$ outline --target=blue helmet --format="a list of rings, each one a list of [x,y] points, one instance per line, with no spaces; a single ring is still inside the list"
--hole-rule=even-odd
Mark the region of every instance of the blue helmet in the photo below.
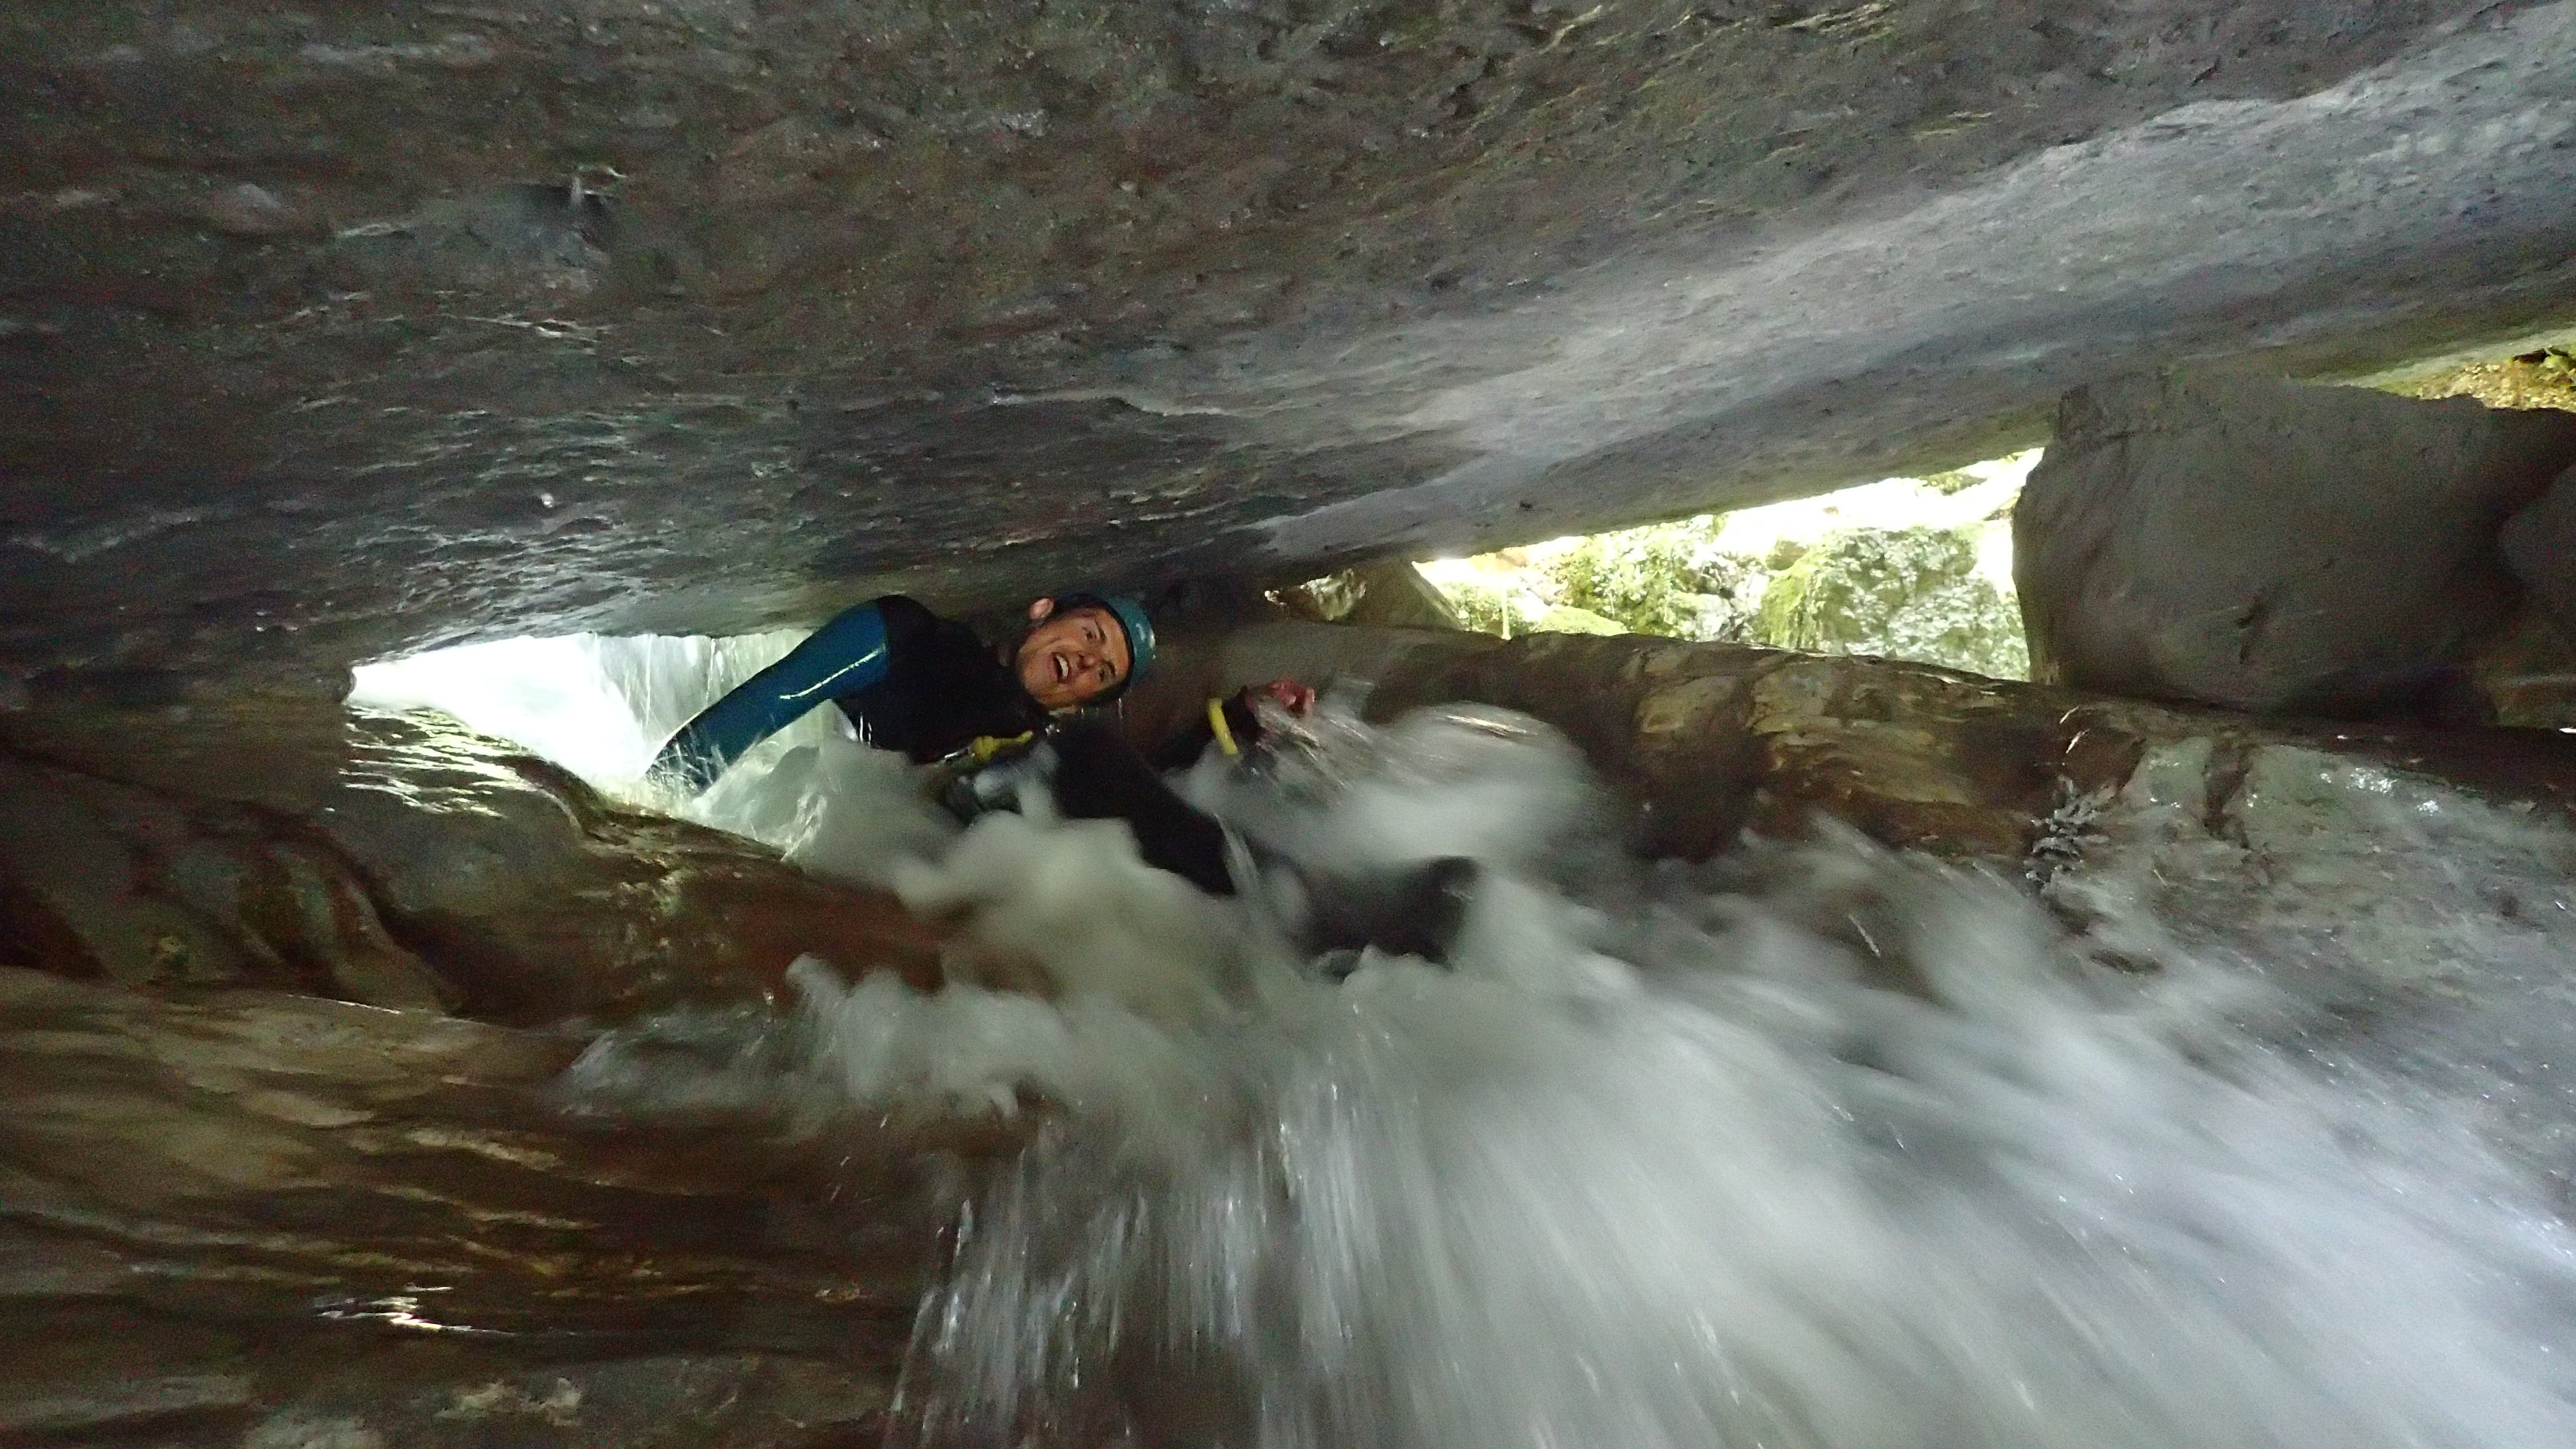
[[[1056,612],[1086,607],[1100,608],[1116,619],[1129,646],[1131,662],[1127,672],[1118,685],[1100,697],[1101,701],[1117,698],[1152,666],[1157,650],[1156,634],[1150,617],[1139,600],[1128,596],[1078,592],[1057,596],[1054,601]]]

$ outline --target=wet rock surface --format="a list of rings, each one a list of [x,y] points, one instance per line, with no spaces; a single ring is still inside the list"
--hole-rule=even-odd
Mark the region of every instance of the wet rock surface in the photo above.
[[[2523,808],[2564,814],[2576,808],[2576,741],[2552,731],[2261,721],[2236,712],[2171,708],[1867,657],[1821,657],[1727,644],[1688,644],[1650,638],[1537,635],[1511,641],[1475,634],[1286,623],[1246,629],[1221,641],[1175,641],[1171,674],[1142,690],[1130,707],[1133,726],[1148,737],[1187,721],[1208,695],[1286,674],[1364,698],[1367,716],[1386,720],[1418,705],[1467,700],[1523,711],[1564,731],[1634,812],[1630,839],[1646,854],[1704,858],[1732,846],[1744,831],[1795,838],[1821,815],[1890,845],[2019,868],[2068,799],[2124,786],[2149,748],[2194,740],[2225,758],[2270,745],[2342,756],[2429,776]]]
[[[2314,388],[2248,376],[2139,375],[2070,392],[2060,410],[2057,434],[2014,508],[2014,570],[2037,680],[2122,695],[2194,701],[2268,713],[2358,715],[2418,705],[2512,614],[2519,590],[2497,547],[2498,530],[2576,456],[2576,415],[2483,408],[2462,398],[2431,404],[2358,389]]]
[[[888,968],[924,985],[938,980],[938,940],[887,896],[806,876],[758,845],[687,823],[614,809],[563,771],[428,716],[355,718],[304,735],[324,758],[274,764],[263,779],[259,745],[245,740],[217,785],[190,786],[184,761],[154,760],[150,721],[125,718],[17,730],[18,756],[0,754],[0,884],[12,906],[1,938],[15,963],[156,990],[258,985],[401,1009],[453,1010],[479,1019],[538,1024],[680,1004],[769,1000],[798,955],[816,952],[854,971]],[[199,749],[224,755],[220,721],[189,726]]]
[[[269,993],[229,991],[185,1003],[0,967],[0,1083],[12,1105],[0,1124],[0,1280],[10,1328],[0,1352],[0,1429],[12,1442],[258,1445],[266,1449],[400,1445],[841,1445],[873,1441],[911,1315],[960,1180],[941,1155],[855,1139],[822,1153],[753,1124],[647,1125],[568,1116],[547,1089],[578,1043],[489,1025]]]
[[[1957,461],[2031,435],[2048,397],[2095,374],[2175,355],[2264,354],[2291,368],[2362,365],[2548,321],[2564,303],[2576,7],[2447,0],[2158,4],[759,6],[720,0],[387,10],[184,1],[144,8],[33,3],[0,20],[0,157],[0,655],[10,696],[153,700],[189,672],[256,670],[307,681],[383,651],[524,631],[746,632],[900,586],[964,607],[1087,577],[1170,576],[1253,558],[1288,581],[1389,545],[1496,545]]]
[[[873,895],[804,879],[756,848],[683,825],[618,814],[542,765],[416,719],[333,721],[292,701],[241,699],[109,718],[12,717],[7,771],[13,961],[0,977],[0,1436],[13,1442],[342,1449],[404,1445],[831,1449],[881,1441],[902,1349],[961,1203],[1025,1141],[1023,1122],[958,1124],[669,1103],[632,1117],[559,1085],[599,1021],[678,1001],[725,1013],[768,1010],[776,951],[816,951],[848,975],[887,966],[927,980],[941,943]],[[2036,873],[2079,820],[2069,803],[2132,788],[2149,758],[2195,761],[2149,782],[2222,825],[2268,760],[2338,754],[2458,782],[2521,808],[2564,814],[2576,796],[2576,751],[2546,732],[2329,732],[2100,699],[1903,664],[1641,638],[1539,638],[1285,622],[1173,645],[1173,668],[1133,702],[1139,730],[1203,706],[1206,693],[1283,674],[1374,687],[1371,714],[1464,699],[1524,709],[1563,729],[1636,809],[1634,837],[1650,851],[1708,855],[1750,830],[1794,836],[1822,813],[1892,843]],[[44,869],[48,841],[79,863],[215,857],[250,871],[288,851],[372,909],[380,946],[432,974],[450,1011],[364,1006],[313,917],[255,910],[262,896],[175,892],[175,868],[85,881]],[[191,979],[120,941],[181,919],[232,969]],[[26,933],[29,898],[60,928]]]
[[[242,700],[190,714],[16,721],[0,763],[0,1097],[0,1441],[351,1449],[396,1446],[840,1446],[876,1442],[911,1314],[977,1163],[1008,1146],[1008,1132],[790,1123],[743,1111],[662,1113],[646,1123],[567,1096],[556,1083],[600,1024],[659,1009],[765,1013],[798,955],[935,982],[938,942],[888,897],[806,877],[757,846],[698,827],[615,811],[560,771],[429,719],[307,718],[293,702]]]

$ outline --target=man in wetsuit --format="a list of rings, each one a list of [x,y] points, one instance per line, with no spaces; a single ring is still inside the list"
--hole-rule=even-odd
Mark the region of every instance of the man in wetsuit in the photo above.
[[[1221,826],[1180,799],[1117,729],[1071,712],[1118,697],[1152,662],[1156,645],[1151,620],[1134,600],[1076,592],[1031,603],[1027,629],[1013,645],[993,646],[964,624],[939,618],[912,598],[893,594],[852,608],[696,716],[664,746],[652,773],[699,792],[761,740],[826,702],[839,706],[865,741],[925,764],[1042,744],[1055,756],[1052,783],[1060,811],[1070,818],[1119,818],[1130,822],[1145,861],[1222,896],[1234,892]],[[1247,702],[1238,699],[1225,712],[1248,737],[1258,730]]]

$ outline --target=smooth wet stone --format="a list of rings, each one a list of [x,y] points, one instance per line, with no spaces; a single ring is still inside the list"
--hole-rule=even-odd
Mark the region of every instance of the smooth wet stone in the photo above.
[[[772,1000],[796,957],[817,953],[854,972],[888,967],[925,986],[938,980],[939,938],[886,895],[805,875],[760,845],[682,822],[615,809],[576,779],[512,748],[428,717],[346,717],[260,740],[256,710],[190,722],[199,761],[172,766],[148,725],[120,716],[26,723],[14,736],[30,754],[0,754],[0,888],[10,905],[0,938],[14,963],[164,989],[254,984],[388,1007],[530,1023],[629,1014],[673,1003]]]
[[[6,932],[14,958],[76,975],[103,975],[127,985],[185,987],[249,984],[308,991],[394,1009],[438,1011],[457,1000],[457,990],[387,932],[366,888],[343,855],[288,824],[0,755],[0,870],[14,905]]]
[[[753,842],[680,821],[616,809],[568,773],[428,717],[364,719],[354,725],[351,766],[310,819],[365,874],[390,917],[435,961],[449,962],[466,994],[466,1015],[533,1022],[587,1013],[623,1014],[674,1001],[769,999],[796,957],[817,953],[853,973],[885,967],[926,986],[938,980],[938,935],[880,892],[808,876]]]
[[[0,1441],[189,1449],[381,1449],[483,1445],[837,1448],[875,1442],[913,1307],[976,1162],[1009,1148],[1007,1131],[944,1137],[858,1122],[797,1129],[778,1116],[711,1108],[635,1123],[564,1095],[557,1081],[588,1040],[577,1021],[685,1004],[764,1017],[798,955],[935,979],[937,942],[886,897],[808,878],[759,846],[697,827],[613,810],[580,783],[500,745],[430,721],[356,721],[277,700],[198,700],[190,712],[14,720],[0,763],[0,942],[0,1240]],[[437,989],[428,999],[385,988],[399,970]],[[543,1024],[522,1031],[450,1012]]]
[[[845,1123],[819,1138],[756,1115],[631,1121],[571,1110],[552,1085],[581,1042],[555,1035],[275,993],[226,991],[183,1004],[120,987],[0,967],[0,1378],[0,1437],[141,1435],[137,1442],[299,1445],[836,1446],[871,1441],[918,1293],[940,1259],[940,1232],[970,1180],[958,1164],[1007,1146],[1007,1138],[942,1138]]]

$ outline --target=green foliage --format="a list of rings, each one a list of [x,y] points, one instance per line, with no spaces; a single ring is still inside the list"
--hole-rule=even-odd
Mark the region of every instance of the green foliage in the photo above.
[[[1531,574],[1452,583],[1443,589],[1469,628],[1495,633],[1630,631],[1693,639],[1730,640],[1827,653],[1863,653],[1925,662],[2003,678],[2027,677],[2027,651],[2015,602],[1977,572],[1976,529],[1848,529],[1811,542],[1784,539],[1760,558],[1717,549],[1718,518],[1703,518],[1595,536]]]
[[[2027,678],[2027,651],[2017,607],[1976,571],[1976,545],[1972,532],[1917,527],[1900,530],[1849,530],[1828,535],[1770,583],[1763,595],[1755,628],[1761,643],[1813,652],[1860,653],[1925,662],[2001,678]]]
[[[1443,586],[1442,590],[1460,617],[1462,625],[1468,630],[1500,635],[1517,635],[1530,632],[1533,626],[1530,611],[1502,588],[1479,581],[1462,581]]]
[[[1954,495],[1976,486],[1984,480],[1964,470],[1953,469],[1933,474],[1920,480],[1928,490],[1944,495]]]

